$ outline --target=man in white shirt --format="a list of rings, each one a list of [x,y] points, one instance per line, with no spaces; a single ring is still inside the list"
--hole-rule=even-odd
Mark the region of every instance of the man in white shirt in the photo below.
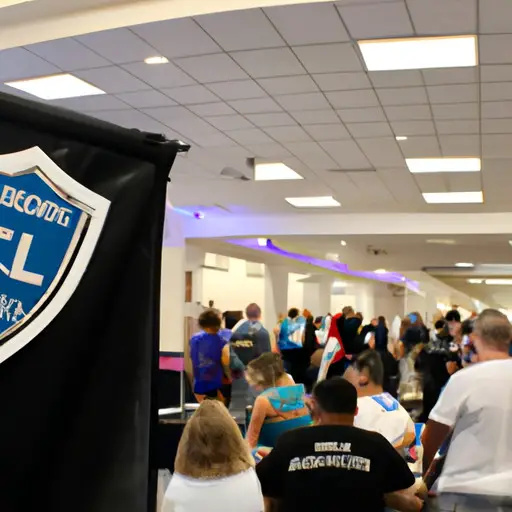
[[[354,363],[346,371],[344,377],[356,387],[358,395],[358,410],[354,423],[356,427],[380,433],[398,450],[405,454],[405,451],[415,439],[415,429],[413,421],[407,412],[393,396],[383,390],[384,369],[379,353],[373,350],[367,350],[358,356]]]
[[[430,415],[423,437],[424,453],[424,471],[428,471],[435,454],[451,433],[451,440],[441,475],[438,481],[438,492],[443,493],[463,493],[483,495],[509,495],[512,488],[512,447],[510,429],[512,422],[512,358],[508,355],[512,334],[512,327],[507,317],[497,310],[489,309],[483,311],[475,322],[474,343],[479,362],[452,375]]]

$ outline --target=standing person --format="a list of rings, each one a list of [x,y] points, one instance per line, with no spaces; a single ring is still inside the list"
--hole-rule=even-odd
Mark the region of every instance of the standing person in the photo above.
[[[306,319],[300,315],[298,308],[291,308],[288,312],[288,314],[281,324],[278,341],[278,344],[284,364],[285,370],[289,373],[296,382],[301,377],[300,373],[303,366],[304,357],[303,346],[306,323]]]
[[[162,512],[262,512],[264,504],[260,485],[254,469],[254,461],[237,425],[225,407],[214,401],[207,400],[202,403],[186,424],[178,448],[175,463],[175,471],[165,494]]]
[[[190,355],[192,363],[194,382],[194,393],[199,403],[206,398],[214,398],[222,401],[225,405],[229,406],[231,393],[230,376],[230,352],[229,343],[219,333],[221,326],[221,318],[218,311],[210,309],[203,312],[199,317],[199,325],[202,330],[191,337],[190,344]]]
[[[414,477],[403,459],[385,438],[378,433],[366,431],[353,426],[354,418],[357,413],[357,392],[353,385],[340,377],[318,383],[313,392],[313,409],[317,422],[316,426],[297,429],[285,433],[280,437],[276,447],[257,465],[256,470],[262,486],[263,494],[267,501],[278,501],[280,512],[337,512],[341,510],[355,510],[367,512],[383,512],[385,503],[399,511],[420,511],[423,503],[413,495],[406,492],[415,482]]]
[[[428,471],[436,453],[450,435],[451,439],[438,485],[438,492],[443,493],[457,493],[481,495],[510,496],[512,477],[512,445],[510,441],[510,426],[512,422],[512,359],[509,355],[512,333],[512,327],[507,317],[497,310],[485,309],[475,321],[473,340],[479,363],[464,369],[453,375],[430,414],[422,439],[424,447],[424,470]]]

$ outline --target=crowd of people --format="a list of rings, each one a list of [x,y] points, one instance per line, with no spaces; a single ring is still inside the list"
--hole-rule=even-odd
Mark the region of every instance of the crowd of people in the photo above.
[[[212,308],[204,311],[199,318],[200,331],[190,341],[195,394],[200,406],[187,424],[179,446],[175,470],[166,494],[162,512],[228,511],[337,511],[341,510],[380,511],[421,511],[429,495],[453,493],[495,496],[512,495],[512,449],[508,428],[512,423],[512,327],[506,316],[491,308],[462,322],[459,311],[451,310],[429,330],[418,312],[409,313],[401,322],[398,340],[392,340],[384,317],[377,317],[364,326],[363,317],[348,305],[338,314],[315,318],[310,312],[292,308],[271,332],[261,323],[261,309],[254,303],[246,308],[246,319],[236,322]],[[241,430],[229,412],[233,380],[246,382],[247,428]],[[406,408],[406,396],[415,384],[418,390],[415,408]],[[419,457],[422,467],[418,475],[413,472]]]

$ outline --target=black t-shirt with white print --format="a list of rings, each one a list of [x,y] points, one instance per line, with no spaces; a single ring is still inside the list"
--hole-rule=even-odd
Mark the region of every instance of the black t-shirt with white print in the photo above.
[[[315,426],[301,428],[284,433],[271,453],[260,462],[256,468],[264,496],[281,500],[280,512],[338,512],[343,511],[382,512],[384,508],[384,494],[409,488],[415,483],[415,479],[404,460],[382,435],[349,426]]]

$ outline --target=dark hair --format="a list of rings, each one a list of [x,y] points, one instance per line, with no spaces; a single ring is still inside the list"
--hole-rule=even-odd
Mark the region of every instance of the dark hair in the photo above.
[[[299,316],[299,310],[296,308],[290,308],[288,312],[288,317],[292,319],[293,319]]]
[[[205,328],[211,328],[216,329],[214,328],[220,329],[221,325],[221,320],[220,315],[218,311],[214,309],[208,309],[200,314],[198,321],[200,327],[204,329]]]
[[[354,364],[354,368],[361,373],[365,370],[367,371],[370,381],[382,387],[384,378],[384,367],[379,353],[372,350],[367,350],[358,356]]]
[[[468,335],[472,334],[474,327],[475,320],[473,319],[468,319],[463,322],[462,321],[461,330],[461,334],[464,335]]]
[[[237,323],[238,323],[238,319],[229,311],[225,311],[222,316],[224,320],[226,329],[232,330]]]
[[[461,316],[458,310],[452,310],[448,312],[445,317],[446,322],[461,322]]]
[[[246,312],[246,317],[250,320],[255,320],[260,318],[261,314],[261,308],[255,303],[251,303],[246,307],[245,314]]]
[[[341,414],[355,414],[357,407],[357,392],[354,386],[346,380],[340,377],[335,377],[328,380],[321,381],[314,387],[313,396],[319,407],[324,413]]]
[[[324,322],[323,321],[323,317],[321,316],[319,316],[315,318],[314,321],[315,324],[320,323]]]
[[[442,329],[445,327],[445,321],[441,319],[435,322],[435,330]]]
[[[385,325],[386,324],[386,320],[384,316],[379,316],[378,319],[378,323],[381,324]]]
[[[262,386],[266,388],[275,386],[276,381],[283,376],[285,372],[281,355],[270,352],[266,352],[250,362],[247,367],[247,374],[248,380],[254,384]]]

